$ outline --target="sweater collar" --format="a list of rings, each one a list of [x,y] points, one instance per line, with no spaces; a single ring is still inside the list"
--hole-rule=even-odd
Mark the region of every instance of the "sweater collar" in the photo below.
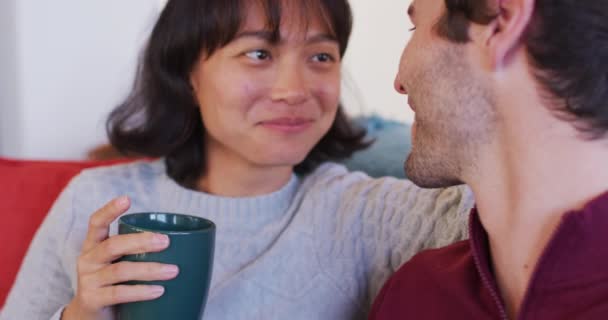
[[[288,182],[277,191],[265,195],[249,197],[224,197],[185,188],[177,183],[164,172],[162,179],[161,190],[163,199],[162,203],[171,208],[180,210],[186,213],[205,217],[219,224],[231,223],[236,220],[241,224],[246,223],[253,229],[281,218],[288,212],[300,185],[300,179],[297,175],[293,174]]]

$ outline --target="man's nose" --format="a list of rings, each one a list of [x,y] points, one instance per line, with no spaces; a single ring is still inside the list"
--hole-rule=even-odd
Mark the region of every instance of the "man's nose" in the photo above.
[[[394,81],[394,88],[398,93],[406,95],[408,93],[404,86],[401,83],[401,81],[399,75],[397,75]]]

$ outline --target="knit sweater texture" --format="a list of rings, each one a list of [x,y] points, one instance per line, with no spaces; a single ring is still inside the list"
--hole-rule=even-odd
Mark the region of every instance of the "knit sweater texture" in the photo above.
[[[216,244],[212,281],[204,316],[204,320],[271,319],[309,320],[365,319],[376,295],[385,281],[405,262],[420,250],[447,245],[467,237],[467,217],[473,203],[472,192],[464,186],[441,189],[421,189],[408,181],[389,178],[372,179],[362,172],[350,172],[340,164],[325,163],[306,176],[293,175],[289,182],[274,193],[248,198],[227,198],[187,189],[179,185],[167,175],[164,161],[145,161],[86,170],[73,179],[56,201],[34,238],[4,308],[0,314],[0,320],[59,320],[63,309],[72,299],[77,288],[77,261],[87,232],[90,215],[114,197],[128,194],[132,204],[128,213],[147,211],[162,211],[183,213],[211,219],[217,225]],[[110,236],[118,233],[116,220],[110,228]]]

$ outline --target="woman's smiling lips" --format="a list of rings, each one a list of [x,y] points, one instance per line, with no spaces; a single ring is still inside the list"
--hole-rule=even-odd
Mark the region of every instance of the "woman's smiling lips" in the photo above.
[[[277,118],[263,121],[258,124],[263,127],[271,130],[280,132],[285,133],[299,133],[306,130],[313,124],[314,120],[307,118],[291,118],[286,117],[282,118]]]

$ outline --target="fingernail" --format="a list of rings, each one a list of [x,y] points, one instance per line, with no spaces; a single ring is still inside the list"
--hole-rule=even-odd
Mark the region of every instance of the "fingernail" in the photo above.
[[[151,297],[157,297],[161,296],[164,292],[164,290],[165,290],[163,286],[150,286],[148,293],[149,293]]]
[[[169,239],[167,235],[163,234],[154,234],[153,240],[154,244],[161,246],[165,246],[169,244]]]
[[[163,274],[170,275],[174,275],[178,273],[179,269],[176,265],[166,265],[161,268]]]
[[[129,198],[126,196],[122,196],[118,198],[117,197],[116,204],[122,208],[123,207],[129,204]]]

